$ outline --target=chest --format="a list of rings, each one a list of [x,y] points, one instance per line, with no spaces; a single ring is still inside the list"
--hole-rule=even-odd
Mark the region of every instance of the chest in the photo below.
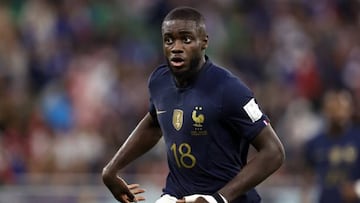
[[[332,143],[322,144],[315,148],[314,150],[314,154],[315,162],[319,165],[325,165],[333,167],[339,167],[352,165],[356,162],[358,162],[360,153],[358,143],[349,140],[339,143]]]
[[[165,91],[157,95],[153,100],[157,113],[157,118],[165,136],[178,135],[180,134],[184,136],[203,136],[208,135],[210,129],[218,126],[221,115],[221,107],[220,100],[216,95],[216,94],[210,91],[206,91],[195,89],[191,89],[184,91],[179,91],[175,90]]]

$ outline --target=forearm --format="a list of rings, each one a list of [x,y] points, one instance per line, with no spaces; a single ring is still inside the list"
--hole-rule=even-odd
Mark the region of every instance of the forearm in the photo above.
[[[272,157],[265,153],[258,153],[255,158],[252,159],[241,171],[238,175],[222,188],[219,192],[221,194],[230,202],[246,192],[259,184],[263,181],[273,173],[282,165],[283,159],[281,156]]]
[[[270,156],[268,151],[262,151],[243,168],[240,173],[236,176],[221,189],[217,192],[210,195],[196,194],[191,195],[183,197],[184,198],[176,202],[178,203],[195,202],[222,202],[227,203],[233,201],[243,194],[263,181],[279,168],[283,162],[284,156],[281,155],[283,153],[274,152],[270,153]],[[273,153],[278,154],[280,156],[273,156],[272,157]],[[262,163],[272,163],[269,165],[263,166],[265,165]]]
[[[255,157],[247,163],[235,177],[218,192],[221,194],[230,202],[246,192],[259,184],[263,181],[278,169],[283,164],[285,157],[285,153],[282,144],[273,130],[270,125],[262,130],[262,131],[255,139],[252,144],[253,144],[257,151]]]
[[[121,169],[134,160],[148,151],[159,141],[161,137],[161,133],[159,127],[153,126],[151,120],[150,115],[146,115],[133,131],[128,138],[124,143],[119,149],[108,164],[104,167],[103,172],[103,176],[114,176]]]

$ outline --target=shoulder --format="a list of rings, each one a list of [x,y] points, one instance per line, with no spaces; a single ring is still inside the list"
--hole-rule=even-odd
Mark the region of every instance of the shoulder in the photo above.
[[[149,79],[152,80],[167,74],[169,73],[169,69],[167,65],[166,64],[162,64],[160,65],[154,69],[154,70],[150,75]]]
[[[231,72],[229,69],[219,66],[214,65],[213,72],[212,76],[215,77],[211,80],[215,81],[222,87],[224,96],[234,98],[232,97],[236,96],[243,97],[241,96],[249,97],[253,97],[253,93],[249,87],[242,81],[240,77]]]
[[[160,65],[156,68],[154,70],[150,75],[148,81],[148,83],[149,85],[155,83],[157,81],[161,81],[164,77],[168,77],[168,76],[170,73],[168,66],[164,64],[163,64],[161,65]]]
[[[220,66],[216,64],[211,62],[209,65],[209,68],[207,70],[208,73],[211,73],[208,75],[211,75],[213,79],[223,80],[227,80],[227,79],[235,77],[235,75],[226,68],[222,66]]]
[[[238,86],[243,88],[247,88],[246,84],[240,79],[241,78],[230,71],[230,70],[222,66],[217,65],[212,63],[210,67],[207,72],[209,72],[209,74],[208,79],[222,86],[227,87],[233,87]]]
[[[355,140],[355,142],[359,144],[360,146],[360,126],[356,125],[353,125],[349,131],[349,134],[351,138]]]
[[[240,105],[244,106],[254,98],[254,95],[252,91],[238,76],[234,74],[229,70],[223,67],[215,65],[213,65],[206,71],[210,72],[208,78],[207,86],[206,88],[212,91],[219,96],[222,104],[223,111],[232,114],[231,112]]]

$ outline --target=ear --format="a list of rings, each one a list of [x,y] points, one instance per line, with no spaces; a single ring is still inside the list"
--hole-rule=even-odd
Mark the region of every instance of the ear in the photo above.
[[[206,35],[202,40],[201,45],[201,49],[204,50],[208,47],[208,35]]]

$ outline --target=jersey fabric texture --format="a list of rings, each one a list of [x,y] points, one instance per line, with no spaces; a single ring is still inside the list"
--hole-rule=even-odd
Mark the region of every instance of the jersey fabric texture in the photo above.
[[[150,105],[149,112],[158,123],[163,133],[167,151],[169,172],[163,192],[179,198],[187,195],[198,194],[212,194],[217,191],[237,175],[246,164],[250,143],[268,123],[268,118],[262,113],[255,100],[252,91],[237,77],[225,69],[214,64],[208,59],[192,83],[185,88],[178,88],[167,65],[160,66],[152,73],[149,79]],[[234,203],[255,203],[260,202],[260,198],[256,191],[253,189],[237,199]]]
[[[343,134],[336,137],[330,137],[324,132],[320,133],[305,144],[305,157],[307,161],[315,171],[318,176],[319,196],[319,203],[338,202],[345,202],[341,197],[339,186],[344,182],[353,182],[360,179],[360,133],[359,129],[353,128],[348,128]],[[355,202],[360,203],[360,200]]]

